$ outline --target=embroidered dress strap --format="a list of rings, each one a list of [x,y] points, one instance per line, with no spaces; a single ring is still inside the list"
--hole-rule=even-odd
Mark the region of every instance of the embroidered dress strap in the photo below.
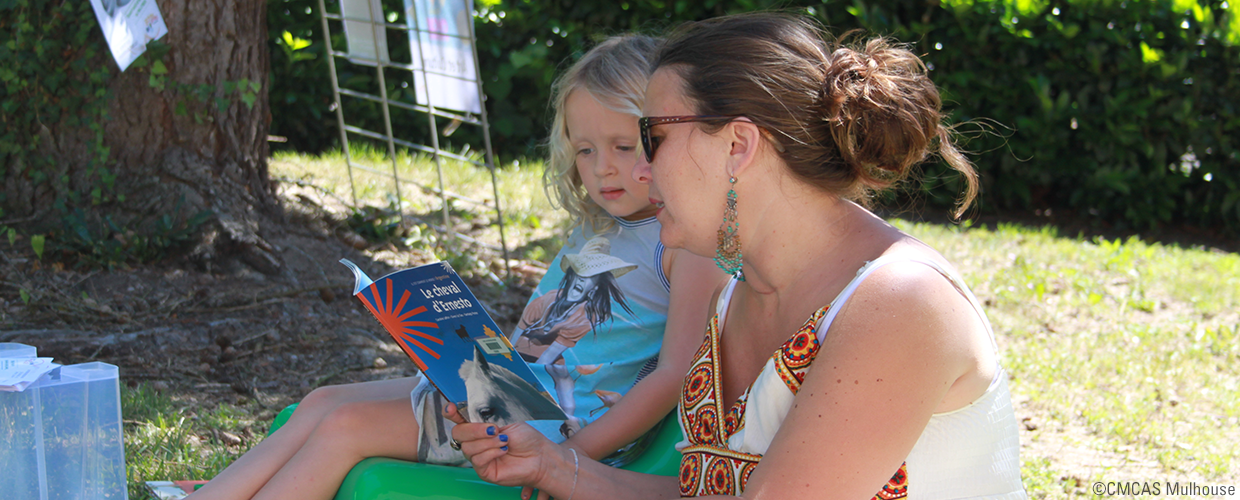
[[[913,262],[922,264],[930,267],[943,276],[969,301],[975,312],[982,320],[989,337],[993,350],[998,353],[998,346],[990,323],[977,299],[961,279],[937,262],[932,260],[918,257],[902,256],[882,256],[877,259],[867,262],[862,268],[858,270],[857,275],[831,303],[827,314],[822,318],[817,326],[817,335],[820,342],[824,339],[826,333],[842,306],[865,279],[872,273],[887,264],[895,262]]]

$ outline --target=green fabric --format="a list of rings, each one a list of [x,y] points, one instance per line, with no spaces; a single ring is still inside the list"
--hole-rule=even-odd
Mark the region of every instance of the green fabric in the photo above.
[[[473,469],[422,464],[385,458],[369,458],[356,465],[345,478],[334,500],[459,500],[520,499],[520,488],[498,486],[481,480]],[[647,450],[637,460],[620,468],[633,471],[666,476],[677,476],[681,454],[673,446],[683,438],[674,412],[667,416]],[[273,422],[270,432],[274,432],[288,420],[297,404],[284,408]]]
[[[269,429],[268,436],[269,436],[285,424],[299,404],[300,403],[294,403],[283,409],[275,418]]]

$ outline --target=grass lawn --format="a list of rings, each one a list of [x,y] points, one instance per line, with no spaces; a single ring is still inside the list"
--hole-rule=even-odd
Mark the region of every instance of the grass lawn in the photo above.
[[[1011,384],[1021,430],[1023,475],[1026,487],[1033,498],[1093,497],[1088,488],[1095,481],[1172,481],[1240,485],[1240,299],[1240,256],[1223,252],[1167,246],[1137,240],[1111,241],[1058,234],[1055,229],[1002,225],[990,228],[945,226],[896,220],[892,223],[942,251],[961,271],[985,307],[996,331]],[[132,499],[141,480],[209,477],[259,438],[267,425],[252,408],[238,407],[199,412],[142,386],[124,390],[123,402]],[[549,205],[541,187],[541,165],[500,168],[500,198],[504,208],[508,244],[522,258],[548,261],[558,249],[564,216]],[[334,193],[347,211],[355,189],[359,203],[390,206],[390,182],[381,175],[355,172],[351,187],[341,154],[316,157],[277,155],[272,161],[272,176]],[[494,203],[490,178],[485,170],[457,164],[444,169],[447,189],[477,201]],[[439,198],[405,185],[403,209],[435,222]],[[395,161],[401,175],[435,186],[436,170],[425,159],[406,156]],[[374,151],[359,149],[351,154],[354,162],[390,172],[393,164]],[[492,218],[487,207],[457,202],[452,209]],[[226,433],[236,439],[201,439]],[[498,244],[497,234],[482,238]]]
[[[277,154],[270,161],[271,177],[311,185],[330,194],[338,201],[351,206],[335,208],[350,210],[354,204],[394,208],[394,194],[399,187],[403,212],[426,224],[442,226],[442,201],[437,191],[441,174],[426,156],[399,152],[395,162],[387,159],[386,152],[361,144],[353,144],[349,160],[355,165],[351,176],[343,154],[337,152],[315,157],[291,154]],[[510,249],[517,249],[521,258],[550,261],[561,244],[561,228],[566,219],[566,214],[552,206],[543,188],[541,165],[525,165],[511,164],[497,169],[497,188],[504,217],[506,238]],[[442,181],[446,191],[461,197],[449,203],[449,211],[455,216],[485,223],[494,219],[494,191],[488,170],[458,161],[444,160],[442,164]],[[480,238],[484,243],[498,247],[501,243],[498,228],[492,225]],[[399,186],[392,181],[394,165],[400,179]]]
[[[1134,239],[1124,241],[1088,240],[1058,235],[1054,229],[1003,225],[990,229],[966,229],[897,221],[897,225],[943,251],[960,269],[986,308],[1002,347],[1005,367],[1010,371],[1018,419],[1023,419],[1022,443],[1023,475],[1027,488],[1034,497],[1057,498],[1085,494],[1094,481],[1190,481],[1239,484],[1236,456],[1240,455],[1240,310],[1240,255],[1150,244]]]

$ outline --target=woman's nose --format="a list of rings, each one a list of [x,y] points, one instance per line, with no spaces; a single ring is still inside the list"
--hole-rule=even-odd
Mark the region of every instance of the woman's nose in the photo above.
[[[636,181],[643,184],[650,184],[652,181],[652,171],[650,163],[645,158],[644,154],[639,153],[637,156],[636,163],[632,171],[632,178]]]

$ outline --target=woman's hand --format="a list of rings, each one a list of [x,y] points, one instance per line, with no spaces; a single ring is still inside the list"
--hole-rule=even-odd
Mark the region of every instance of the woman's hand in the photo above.
[[[522,486],[521,499],[524,500],[529,500],[534,497],[533,492],[537,491],[536,500],[552,500],[551,496],[546,490],[535,490],[535,488],[531,486]],[[589,457],[580,447],[575,445],[571,438],[560,444],[561,448],[568,449],[577,449],[576,453],[581,457]]]
[[[471,461],[479,477],[489,482],[506,486],[524,486],[537,484],[544,474],[543,458],[548,456],[548,448],[558,447],[529,425],[522,422],[501,427],[484,423],[466,423],[453,405],[446,405],[444,416],[457,423],[452,432],[452,437],[461,443],[461,450]]]
[[[611,496],[623,498],[676,498],[677,478],[642,474],[611,468],[580,455],[569,448],[553,443],[528,424],[519,423],[497,428],[492,424],[467,424],[450,404],[443,415],[457,423],[452,432],[453,439],[460,442],[462,452],[469,457],[480,477],[486,481],[505,486],[532,486],[557,498],[572,498],[577,491],[602,491],[613,492]]]

